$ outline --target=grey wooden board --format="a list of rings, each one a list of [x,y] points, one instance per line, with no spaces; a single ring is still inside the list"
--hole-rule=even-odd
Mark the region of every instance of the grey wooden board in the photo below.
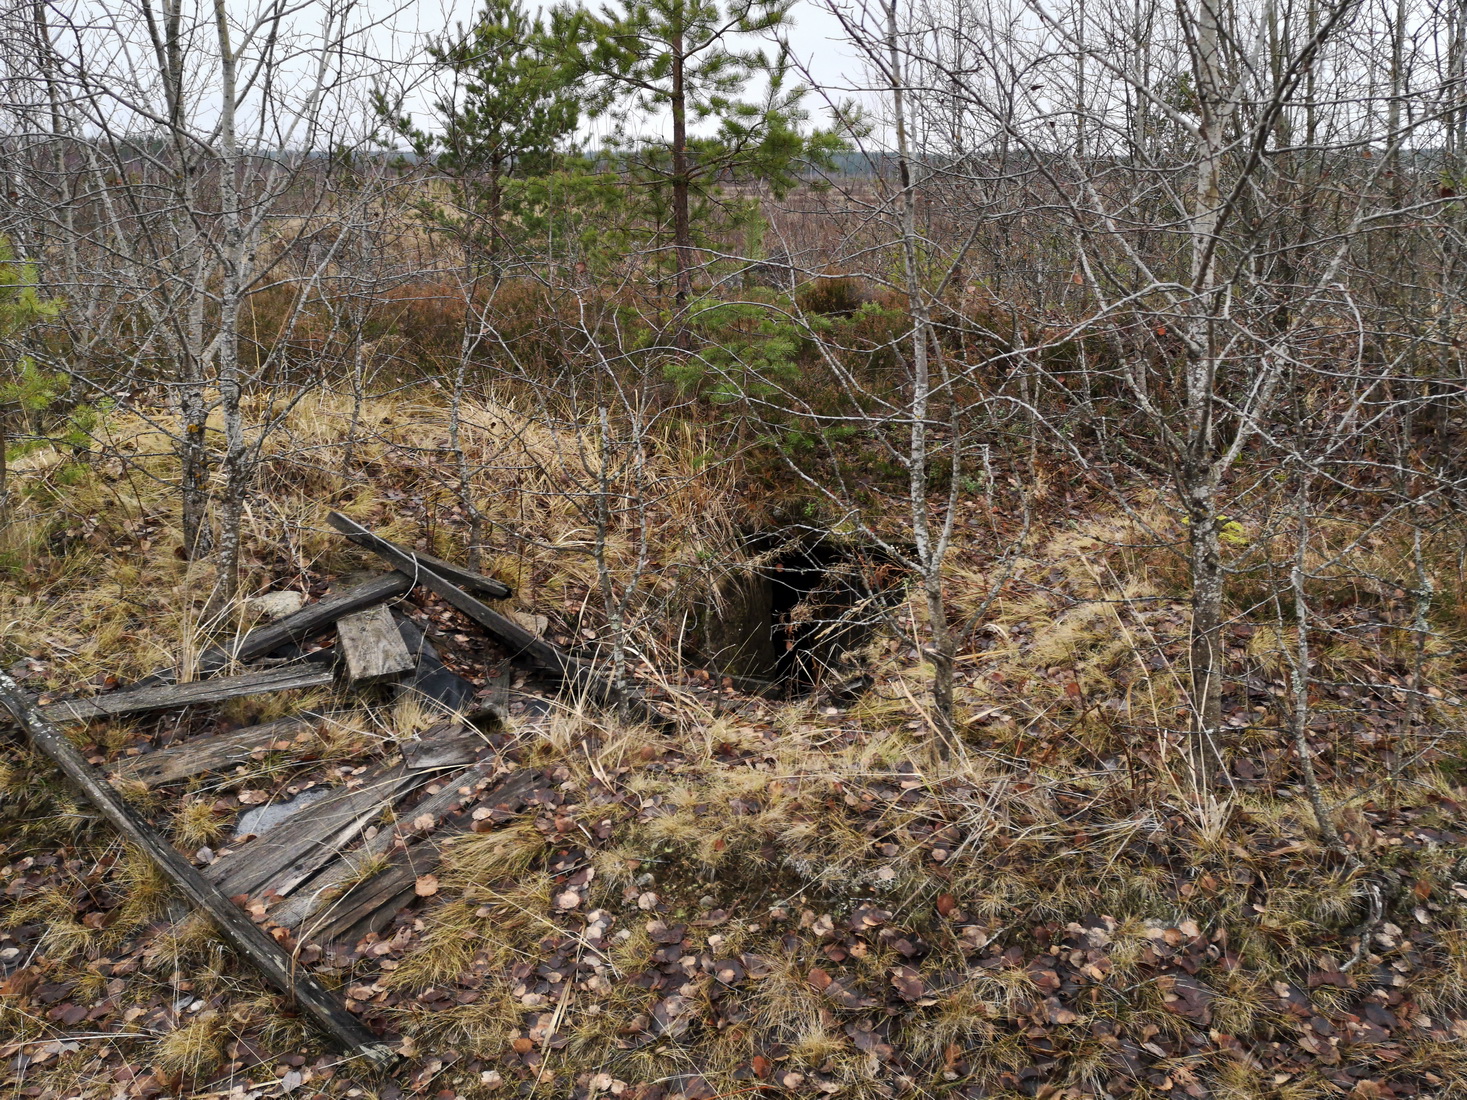
[[[431,815],[436,822],[455,807],[475,798],[500,765],[497,757],[491,757],[446,780],[440,790],[423,798],[402,812],[393,826],[384,828],[357,848],[342,855],[325,868],[307,884],[271,910],[271,919],[286,927],[295,928],[319,913],[318,923],[329,918],[335,908],[327,896],[359,877],[363,867],[397,847],[405,850],[414,843],[412,835],[417,831],[413,823],[425,815]]]
[[[75,722],[100,717],[218,702],[254,694],[324,686],[332,682],[332,672],[308,665],[296,665],[208,680],[122,690],[90,698],[58,702],[39,708],[42,715],[54,722]]]
[[[549,671],[564,675],[569,669],[567,662],[580,663],[551,644],[535,636],[518,623],[488,607],[446,577],[438,574],[424,562],[416,577],[421,583],[484,627],[496,641],[510,649],[513,655],[526,658]],[[376,553],[395,568],[410,573],[414,567],[411,554],[387,540],[382,539],[339,513],[330,512],[327,521],[352,540]]]
[[[320,720],[318,715],[286,718],[221,734],[202,735],[142,756],[127,758],[110,766],[113,773],[125,779],[137,781],[152,787],[206,773],[221,771],[285,740],[295,746],[311,740]]]
[[[447,667],[421,627],[409,617],[402,617],[397,624],[405,645],[417,661],[410,675],[402,676],[395,686],[396,698],[412,697],[427,707],[450,714],[455,714],[471,710],[475,706],[476,689],[473,684]]]
[[[273,623],[253,629],[236,642],[207,648],[199,659],[199,670],[206,674],[218,671],[232,660],[247,661],[292,642],[303,641],[325,630],[345,614],[384,602],[410,591],[413,581],[401,573],[391,572],[327,597]],[[156,671],[133,686],[138,688],[175,683],[177,670],[168,668]]]
[[[284,897],[339,855],[366,826],[387,810],[405,789],[428,778],[425,773],[412,773],[400,763],[367,771],[358,786],[344,789],[310,807],[310,812],[292,816],[273,829],[212,864],[203,872],[229,896],[246,894],[256,898],[269,891]]]
[[[468,831],[472,823],[470,813],[464,812],[444,824],[434,834],[393,855],[391,867],[352,887],[317,918],[301,928],[300,938],[304,941],[322,943],[337,941],[354,942],[368,932],[380,930],[388,925],[397,911],[412,900],[417,877],[434,871],[440,861],[443,842]],[[478,799],[468,799],[506,807],[516,812],[523,807],[527,795],[546,780],[539,772],[521,771],[509,776]],[[455,784],[455,793],[464,784]]]
[[[344,657],[349,681],[354,684],[369,683],[399,675],[412,669],[415,663],[389,610],[380,604],[342,617],[337,623],[338,645]]]
[[[404,761],[410,768],[419,769],[465,766],[472,763],[486,746],[485,737],[478,731],[468,726],[451,723],[440,723],[423,732],[417,739],[399,742],[398,746]]]

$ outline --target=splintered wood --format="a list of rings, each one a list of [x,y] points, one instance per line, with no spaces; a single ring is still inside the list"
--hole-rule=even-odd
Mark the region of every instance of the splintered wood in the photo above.
[[[347,667],[348,680],[353,684],[368,684],[397,676],[412,669],[415,663],[389,610],[380,605],[344,616],[337,624],[338,643]]]
[[[195,738],[143,756],[125,759],[115,766],[114,773],[122,779],[140,782],[149,788],[211,772],[221,772],[237,764],[270,751],[299,751],[314,742],[318,720],[311,716],[287,718],[218,735]]]

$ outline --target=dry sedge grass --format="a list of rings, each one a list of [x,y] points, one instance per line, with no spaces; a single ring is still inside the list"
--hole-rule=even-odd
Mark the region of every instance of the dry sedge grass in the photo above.
[[[1340,1095],[1328,1064],[1306,1061],[1283,1076],[1264,1064],[1302,1025],[1281,1006],[1276,984],[1306,985],[1327,950],[1341,963],[1367,910],[1367,874],[1331,860],[1307,805],[1280,781],[1226,791],[1206,810],[1171,767],[1186,698],[1177,651],[1186,636],[1170,517],[1151,504],[1067,529],[1038,528],[958,661],[958,696],[967,754],[936,762],[920,650],[925,610],[916,599],[865,655],[877,688],[835,715],[807,701],[729,714],[683,698],[677,735],[632,726],[572,700],[545,727],[510,729],[508,751],[554,778],[568,832],[545,810],[447,844],[438,891],[407,924],[411,946],[382,969],[375,953],[330,973],[331,982],[373,981],[396,1000],[377,1015],[420,1050],[480,1061],[529,1096],[570,1095],[601,1073],[626,1084],[702,1077],[719,1096],[770,1086],[843,1097],[911,1095],[1116,1096],[1120,1043],[1186,1043],[1205,1031],[1245,1037],[1253,1052],[1148,1057],[1163,1078],[1239,1099]],[[137,414],[120,414],[102,428],[112,456],[84,464],[38,451],[18,473],[17,521],[6,530],[0,598],[7,661],[35,660],[34,686],[75,687],[104,671],[123,679],[196,656],[212,640],[249,627],[241,607],[206,622],[209,564],[182,562],[166,440]],[[221,1002],[163,1033],[129,1037],[127,1054],[183,1095],[204,1084],[244,1034],[273,1054],[312,1042],[194,920],[173,924],[167,887],[140,856],[117,848],[38,761],[22,754],[0,766],[4,811],[18,822],[11,849],[58,840],[102,859],[123,903],[104,929],[76,919],[80,887],[58,886],[11,904],[5,923],[44,923],[43,955],[92,996],[108,987],[92,964],[146,935],[145,979]],[[364,406],[357,439],[346,439],[350,402],[319,394],[282,411],[246,521],[249,590],[377,567],[322,523],[333,506],[389,536],[461,560],[466,529],[441,406],[405,396]],[[594,631],[592,532],[577,496],[598,467],[583,439],[482,401],[467,413],[463,447],[486,523],[485,569],[516,587],[515,605]],[[1379,837],[1371,822],[1382,774],[1339,770],[1325,776],[1325,795],[1372,875],[1401,885],[1390,928],[1369,944],[1387,967],[1417,951],[1400,984],[1420,1012],[1451,1019],[1467,1011],[1460,846]],[[681,428],[656,441],[647,476],[658,489],[647,522],[657,562],[648,606],[676,609],[684,582],[741,524],[726,472],[698,473],[706,441]],[[1375,577],[1404,575],[1401,540],[1382,534],[1348,576],[1334,564],[1349,532],[1323,530],[1311,590],[1318,601],[1394,598]],[[321,757],[345,762],[427,727],[433,716],[404,703],[388,714],[351,713],[316,731]],[[1415,634],[1397,627],[1369,639],[1325,632],[1316,677],[1361,678],[1367,661],[1399,668],[1417,653]],[[1212,1014],[1207,1028],[1177,1013],[1156,948],[1195,925]],[[185,849],[213,842],[224,828],[207,785],[174,800],[132,792]],[[1278,679],[1297,636],[1290,622],[1259,622],[1233,646],[1239,674]],[[1458,777],[1419,768],[1405,791],[1415,828],[1451,833]],[[1454,644],[1446,630],[1431,638],[1422,725],[1453,722]],[[1419,1036],[1390,1056],[1439,1078],[1443,1095],[1467,1088],[1467,1055]],[[1042,966],[1083,936],[1097,974],[1058,1012]],[[956,619],[988,601],[993,574],[976,553],[960,554],[951,578]],[[1275,750],[1288,717],[1282,696],[1230,734],[1240,755]],[[1286,550],[1269,532],[1250,532],[1228,548],[1231,561],[1262,577]],[[550,861],[579,844],[593,875],[570,909]],[[51,1037],[51,1025],[0,999],[0,1030],[8,1037]],[[724,990],[704,961],[753,957],[768,971]],[[658,1035],[647,1021],[672,993],[692,1005],[688,1030]],[[818,967],[874,999],[869,1009],[849,1009],[811,983]],[[612,530],[608,561],[624,577],[639,554],[634,528]],[[76,1059],[46,1070],[57,1096],[94,1087]],[[1313,1005],[1336,1018],[1350,1010],[1361,989],[1310,988]],[[929,994],[913,1005],[890,1000],[898,967],[916,968]],[[466,1097],[512,1093],[466,1072],[431,1084]],[[516,976],[556,951],[562,968],[548,996]],[[230,721],[268,720],[300,699],[231,703]],[[891,914],[854,945],[846,923],[861,906]],[[1406,935],[1419,901],[1437,941],[1419,952]],[[293,765],[289,755],[258,762],[240,782],[268,782]],[[652,923],[687,925],[670,964]],[[421,992],[464,987],[475,997],[427,1006]],[[640,634],[651,665],[673,648],[657,631]],[[1129,1096],[1170,1096],[1173,1085],[1141,1080]],[[774,1077],[751,1082],[749,1066],[774,1052]],[[123,724],[91,731],[105,745],[126,735]],[[606,916],[605,937],[590,945],[592,913]],[[670,965],[678,974],[654,989],[648,975]]]
[[[183,561],[170,440],[142,414],[121,413],[98,427],[98,460],[84,464],[54,451],[36,452],[13,471],[18,504],[0,539],[0,563],[15,583],[0,585],[0,626],[21,651],[49,661],[47,684],[75,686],[102,668],[125,681],[177,662],[187,674],[206,645],[255,625],[239,606],[211,618],[204,614],[213,582],[211,563]],[[253,415],[280,420],[265,444],[258,486],[245,515],[247,590],[274,575],[288,586],[304,575],[381,568],[325,525],[325,511],[333,506],[390,537],[463,561],[465,527],[439,524],[434,517],[455,512],[457,461],[448,455],[444,409],[403,398],[374,400],[362,409],[356,438],[349,438],[351,401],[323,393],[306,397],[285,409],[253,408]],[[511,408],[484,402],[465,409],[462,449],[488,536],[483,568],[516,588],[515,606],[559,614],[583,606],[596,577],[585,492],[601,472],[594,442],[523,419]],[[654,441],[644,478],[650,498],[647,533],[660,558],[648,599],[669,599],[683,571],[698,565],[698,551],[726,542],[737,523],[725,471],[698,472],[709,445],[693,431],[679,428]],[[606,541],[612,570],[624,574],[637,557],[637,525],[625,516]]]

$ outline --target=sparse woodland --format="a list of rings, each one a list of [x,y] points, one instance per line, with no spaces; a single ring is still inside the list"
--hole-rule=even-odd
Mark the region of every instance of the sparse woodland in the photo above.
[[[326,854],[347,867],[312,897],[351,898],[408,858],[407,891],[371,926],[305,918],[300,898],[251,887],[233,900],[398,1057],[385,1069],[343,1057],[12,724],[0,731],[0,1080],[14,1097],[720,1098],[746,1096],[1436,1100],[1467,1095],[1467,352],[1467,7],[1457,0],[823,0],[853,61],[840,87],[812,80],[789,0],[611,0],[597,8],[486,0],[471,22],[425,36],[391,32],[401,11],[334,0],[11,0],[0,10],[0,667],[38,707],[240,671],[227,649],[260,624],[391,568],[327,525],[330,511],[511,589],[494,607],[586,674],[549,687],[477,622],[420,583],[390,606],[464,694],[446,709],[389,683],[326,686],[68,723],[73,746],[199,871],[271,842],[260,812],[350,793],[457,730],[477,776],[516,797],[490,804],[442,770],[425,814],[387,796]],[[291,728],[187,777],[148,766],[186,747]],[[329,630],[264,658],[269,668],[337,659]]]

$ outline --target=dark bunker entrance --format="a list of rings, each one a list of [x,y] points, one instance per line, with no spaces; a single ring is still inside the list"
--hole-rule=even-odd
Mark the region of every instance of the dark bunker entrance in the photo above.
[[[869,643],[889,608],[901,598],[901,570],[881,550],[823,532],[793,536],[778,532],[760,532],[744,540],[748,563],[724,578],[698,609],[694,633],[695,653],[713,671],[733,679],[740,688],[772,695],[797,696],[851,675],[855,653]]]

